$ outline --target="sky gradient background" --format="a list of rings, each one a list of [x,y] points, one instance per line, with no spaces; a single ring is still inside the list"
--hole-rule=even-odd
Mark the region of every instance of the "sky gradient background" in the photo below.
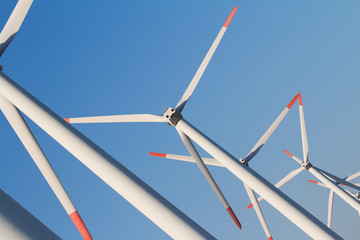
[[[62,117],[147,113],[161,114],[164,110],[178,102],[232,8],[238,4],[238,9],[198,86],[182,113],[186,119],[236,157],[244,157],[298,91],[302,93],[310,153],[309,160],[316,166],[343,177],[359,170],[360,126],[359,94],[360,58],[360,1],[198,1],[194,2],[158,1],[82,1],[39,1],[35,0],[17,36],[0,60],[5,73]],[[175,129],[161,123],[73,125],[212,234],[218,239],[267,239],[254,212],[246,209],[249,201],[241,181],[224,168],[210,167],[211,172],[242,224],[243,230],[239,231],[195,164],[150,157],[147,153],[152,151],[188,155]],[[96,239],[170,239],[167,235],[91,172],[32,122],[27,121],[92,235]],[[2,158],[0,162],[0,187],[64,239],[81,239],[80,235],[4,117],[0,117],[0,149]],[[298,108],[296,103],[261,151],[250,163],[252,168],[273,183],[300,166],[281,151],[285,149],[302,158],[300,129]],[[326,224],[328,191],[309,183],[306,179],[315,179],[308,173],[304,172],[280,189]],[[356,239],[360,233],[358,213],[335,195],[332,227],[343,239]],[[274,239],[308,239],[309,237],[263,200],[261,206]],[[17,1],[0,1],[0,23],[1,29]],[[210,156],[198,148],[202,156]]]

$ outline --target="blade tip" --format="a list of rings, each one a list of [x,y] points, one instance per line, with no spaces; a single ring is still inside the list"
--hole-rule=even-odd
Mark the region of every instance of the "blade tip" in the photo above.
[[[223,27],[227,28],[231,21],[238,7],[239,6],[235,6],[232,10],[223,26]]]
[[[149,155],[153,156],[158,157],[166,158],[166,154],[163,153],[149,152]]]
[[[230,206],[229,208],[228,206],[227,210],[233,220],[239,228],[241,230],[242,228],[240,223],[238,219]]]
[[[290,109],[293,105],[299,96],[299,94],[297,94],[291,101],[287,106],[288,109]]]
[[[247,206],[247,209],[250,209],[253,205],[254,204],[249,204],[251,205]]]
[[[314,181],[309,179],[308,181],[315,184],[318,184],[318,182]]]
[[[92,238],[89,232],[81,218],[77,211],[75,211],[69,215],[71,219],[82,236],[85,240],[92,240]]]
[[[70,118],[64,118],[64,120],[68,123],[70,123]]]
[[[302,106],[302,100],[300,90],[298,94],[299,98],[298,96],[299,100],[299,106]]]
[[[293,157],[293,154],[290,153],[284,149],[283,150],[284,152],[291,157]]]
[[[268,236],[268,240],[272,240],[274,239],[270,236],[269,238]]]

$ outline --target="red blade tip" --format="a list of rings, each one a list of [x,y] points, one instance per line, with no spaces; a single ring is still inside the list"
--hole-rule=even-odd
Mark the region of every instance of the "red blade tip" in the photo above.
[[[247,206],[247,209],[250,209],[253,205],[254,204],[249,204],[251,205]]]
[[[162,153],[149,152],[150,155],[153,156],[166,158],[166,154]]]
[[[239,228],[241,231],[241,225],[239,221],[231,208],[232,207],[228,207],[227,210],[230,215],[231,216],[233,220]]]
[[[80,233],[84,239],[85,240],[92,240],[92,238],[85,225],[82,220],[77,211],[75,211],[69,215],[71,219],[74,223]]]
[[[300,92],[298,93],[299,99],[299,106],[303,106],[302,105],[301,93]]]
[[[234,7],[227,19],[223,26],[223,27],[227,28],[231,21],[237,9],[237,5],[236,7]]]
[[[311,180],[307,180],[312,183],[317,184],[318,182]]]
[[[290,109],[295,102],[299,96],[300,95],[296,95],[287,106],[288,109]]]
[[[272,240],[274,239],[270,236],[269,238],[268,236],[268,240]]]
[[[288,155],[291,157],[293,157],[293,154],[290,153],[284,149],[283,151]]]
[[[68,118],[64,118],[65,121],[69,123],[70,123],[70,119]]]

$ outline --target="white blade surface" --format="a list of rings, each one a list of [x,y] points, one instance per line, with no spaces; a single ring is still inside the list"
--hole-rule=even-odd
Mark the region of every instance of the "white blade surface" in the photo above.
[[[249,162],[259,151],[269,138],[281,122],[288,112],[298,97],[298,95],[296,95],[287,106],[280,114],[259,140],[247,155],[244,160],[247,162]]]
[[[16,107],[10,103],[7,99],[0,95],[0,108],[19,138],[34,161],[40,171],[53,191],[60,202],[76,226],[85,239],[92,239],[91,236],[86,227],[61,183],[53,169],[36,140],[28,126],[20,113]]]
[[[268,227],[265,219],[262,212],[254,193],[253,190],[244,183],[244,186],[251,202],[252,202],[255,211],[259,220],[266,235],[269,240],[271,239],[272,240],[272,237]]]
[[[333,206],[334,192],[331,190],[329,195],[328,210],[328,220],[327,225],[330,229],[331,227],[332,216]]]
[[[351,181],[353,179],[358,177],[359,175],[360,177],[360,171],[357,172],[345,178],[346,181]]]
[[[283,151],[289,156],[293,159],[300,164],[302,164],[302,161],[298,158],[284,149]]]
[[[195,161],[191,156],[177,155],[173,154],[157,153],[153,152],[149,152],[149,154],[153,156],[165,158],[170,159],[183,161],[195,163]],[[202,161],[207,165],[209,165],[223,167],[223,165],[215,159],[211,158],[206,158],[202,157]]]
[[[305,162],[308,161],[308,154],[309,150],[308,147],[308,143],[306,129],[304,117],[303,105],[302,104],[301,94],[299,91],[299,112],[300,116],[301,134],[302,139],[303,153],[303,158]]]
[[[340,184],[348,186],[352,188],[360,191],[360,187],[359,187],[354,184],[350,182],[345,181],[345,180],[338,177],[326,171],[316,167],[314,167],[315,169],[319,171],[325,175],[329,178],[334,180],[337,184]]]
[[[209,171],[205,165],[201,158],[188,136],[184,134],[181,130],[177,129],[178,132],[185,146],[189,152],[204,176],[224,206],[238,227],[241,229],[241,225],[239,221],[233,212],[226,199],[216,183]]]
[[[131,122],[166,122],[166,121],[162,115],[146,114],[132,114],[130,115],[123,115],[101,116],[85,117],[71,118],[65,118],[64,120],[71,124],[76,123],[110,123]]]
[[[296,176],[305,169],[301,167],[299,168],[294,170],[287,175],[283,178],[277,183],[274,186],[277,188],[279,188],[286,183]],[[257,200],[259,203],[262,199],[263,201],[263,197],[259,197]],[[250,204],[247,208],[248,209],[252,207],[253,205],[254,204]]]
[[[221,29],[214,41],[206,55],[197,71],[194,76],[185,92],[180,100],[176,106],[176,110],[180,112],[181,112],[186,103],[191,96],[196,87],[204,72],[214,53],[224,34],[227,28],[237,9],[237,5],[231,12],[222,28]]]
[[[0,35],[0,57],[14,38],[20,27],[30,7],[33,1],[34,0],[19,0],[12,13],[4,27]]]

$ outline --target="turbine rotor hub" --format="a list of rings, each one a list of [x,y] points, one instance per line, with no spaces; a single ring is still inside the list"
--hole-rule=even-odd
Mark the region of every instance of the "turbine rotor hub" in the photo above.
[[[175,109],[171,107],[165,111],[163,115],[166,120],[167,120],[169,125],[174,126],[176,126],[180,119],[181,120],[183,118],[180,112],[179,112]]]

